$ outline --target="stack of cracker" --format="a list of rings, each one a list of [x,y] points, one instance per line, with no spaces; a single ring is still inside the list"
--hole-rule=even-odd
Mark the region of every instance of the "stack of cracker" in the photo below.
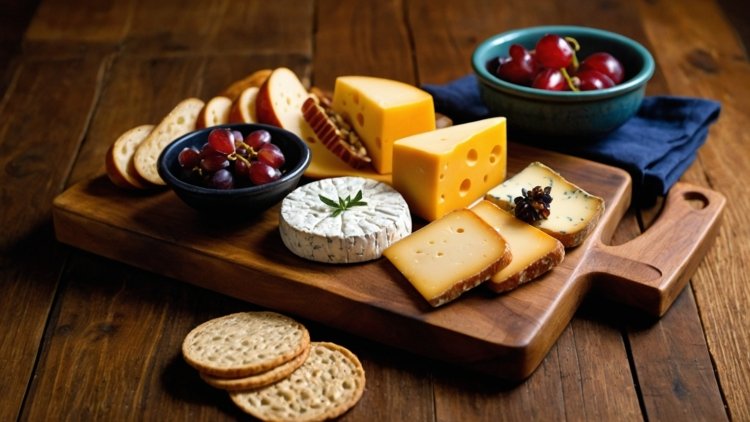
[[[365,382],[364,369],[356,356],[344,347],[329,342],[311,342],[307,329],[292,318],[273,312],[244,312],[229,315],[208,321],[193,329],[184,340],[182,350],[185,361],[198,370],[202,379],[212,386],[229,391],[231,399],[244,411],[262,420],[311,421],[335,418],[354,406],[363,394]]]

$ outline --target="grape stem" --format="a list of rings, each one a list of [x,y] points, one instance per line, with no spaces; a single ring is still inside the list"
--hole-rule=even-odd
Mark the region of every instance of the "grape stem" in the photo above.
[[[248,166],[251,165],[251,160],[239,154],[238,155],[235,149],[235,152],[233,152],[226,157],[230,160],[236,160],[238,159],[245,162]],[[252,158],[256,157],[258,153],[251,147],[247,144],[241,141],[241,146],[247,149],[249,158]]]
[[[564,40],[568,42],[573,48],[572,65],[573,70],[577,71],[579,64],[576,53],[580,50],[580,44],[575,38],[571,37],[564,37]],[[571,91],[579,91],[578,87],[574,83],[572,79],[565,68],[561,68],[561,72],[563,75]]]
[[[571,91],[579,91],[578,87],[576,87],[572,79],[565,68],[560,68],[560,70],[569,87]]]

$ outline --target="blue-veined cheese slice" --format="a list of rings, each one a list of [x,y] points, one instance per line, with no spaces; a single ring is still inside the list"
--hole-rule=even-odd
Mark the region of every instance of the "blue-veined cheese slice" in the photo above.
[[[532,162],[523,170],[487,192],[485,198],[507,211],[512,212],[514,207],[514,197],[521,196],[522,188],[529,190],[536,186],[546,187],[551,185],[551,197],[550,214],[548,218],[534,222],[532,225],[561,241],[566,248],[574,247],[582,243],[597,224],[605,208],[604,200],[600,197],[590,194],[567,180],[549,167],[539,162]]]
[[[339,177],[319,180],[299,187],[289,194],[282,202],[280,213],[279,229],[282,240],[286,247],[297,256],[314,261],[329,263],[355,263],[373,260],[381,257],[383,251],[392,244],[411,233],[412,221],[408,206],[403,197],[389,185],[372,179],[357,177]],[[321,196],[337,201],[341,198],[354,198],[360,190],[365,206],[354,206],[334,216],[335,209],[323,202]]]

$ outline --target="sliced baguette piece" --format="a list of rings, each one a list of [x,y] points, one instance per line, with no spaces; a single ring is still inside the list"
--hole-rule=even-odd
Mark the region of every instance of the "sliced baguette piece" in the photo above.
[[[154,125],[141,125],[128,130],[118,137],[108,150],[105,156],[105,166],[106,172],[109,178],[116,186],[127,189],[143,189],[148,186],[148,182],[140,177],[135,169],[134,162],[134,155],[137,148],[142,142],[154,129]]]
[[[198,116],[196,123],[196,129],[201,129],[218,125],[229,123],[230,110],[232,106],[232,100],[224,96],[216,96],[207,101]]]
[[[259,91],[259,87],[252,86],[245,89],[231,104],[228,117],[228,121],[231,123],[253,123],[257,122],[256,109],[256,99]]]
[[[513,255],[510,264],[493,275],[485,284],[490,290],[498,293],[512,290],[519,286],[535,279],[547,272],[563,261],[565,254],[565,250],[562,243],[553,237],[517,218],[487,200],[482,200],[470,209],[497,230],[509,244]]]
[[[205,104],[202,100],[195,98],[189,98],[180,102],[153,130],[142,142],[136,150],[134,157],[135,168],[139,175],[152,184],[162,186],[166,184],[158,173],[157,164],[158,158],[164,148],[177,138],[195,129],[198,115]]]
[[[269,69],[260,69],[262,70],[257,70],[241,79],[234,82],[223,90],[219,95],[227,97],[233,101],[239,97],[244,90],[250,87],[260,87],[271,74],[273,70]]]

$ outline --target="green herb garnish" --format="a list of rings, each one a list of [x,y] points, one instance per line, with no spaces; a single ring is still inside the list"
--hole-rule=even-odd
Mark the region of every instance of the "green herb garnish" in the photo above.
[[[368,204],[361,200],[363,195],[361,190],[359,190],[353,199],[350,194],[345,198],[339,197],[338,202],[319,194],[319,199],[325,204],[335,209],[334,210],[331,215],[331,216],[335,217],[350,208],[357,206],[364,206]]]

